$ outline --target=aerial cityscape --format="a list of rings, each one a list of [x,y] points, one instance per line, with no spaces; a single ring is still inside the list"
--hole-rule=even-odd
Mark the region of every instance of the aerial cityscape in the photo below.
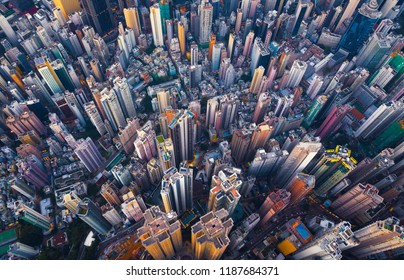
[[[7,260],[308,260],[386,260],[404,259],[404,0],[36,0],[0,0],[0,260]]]

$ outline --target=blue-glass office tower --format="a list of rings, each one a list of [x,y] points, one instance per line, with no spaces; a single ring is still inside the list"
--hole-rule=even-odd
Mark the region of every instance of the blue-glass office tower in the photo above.
[[[367,3],[364,3],[356,13],[353,18],[346,32],[342,38],[339,44],[338,48],[341,48],[349,52],[353,55],[357,53],[362,46],[369,37],[373,30],[374,25],[381,16],[381,12],[377,11],[379,6],[377,0],[371,0]]]

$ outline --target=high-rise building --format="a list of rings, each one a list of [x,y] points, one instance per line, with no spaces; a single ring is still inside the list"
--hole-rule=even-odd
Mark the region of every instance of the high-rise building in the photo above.
[[[351,18],[354,13],[355,13],[356,9],[360,2],[360,0],[350,0],[343,11],[344,11],[339,19],[338,23],[335,28],[335,32],[339,34],[343,34],[346,30],[347,26],[345,25],[347,24],[346,21]],[[338,15],[339,15],[339,13],[335,13]],[[336,21],[336,20],[337,19],[333,20]],[[342,6],[341,9],[342,11]]]
[[[365,259],[370,256],[381,252],[385,252],[397,248],[402,248],[404,245],[404,228],[399,225],[399,221],[396,217],[392,217],[384,220],[380,220],[373,223],[354,232],[355,237],[358,239],[359,243],[357,246],[350,248],[347,252],[359,259]]]
[[[343,179],[356,167],[356,161],[351,155],[351,150],[345,147],[337,146],[335,149],[329,149],[324,152],[319,159],[311,169],[309,173],[315,177],[316,181],[316,185],[315,192],[317,195],[324,196],[331,190]]]
[[[33,225],[47,232],[51,230],[52,226],[52,224],[50,218],[39,213],[33,209],[29,207],[23,203],[18,202],[15,204],[15,208],[16,216]]]
[[[314,188],[316,180],[314,176],[305,174],[303,173],[298,173],[290,182],[285,188],[287,191],[291,193],[291,196],[289,205],[293,205],[298,203],[302,201],[313,188]]]
[[[248,151],[248,147],[251,140],[251,132],[246,129],[238,129],[233,132],[233,134],[231,144],[231,152],[232,156],[237,164],[239,164],[243,163],[247,155]]]
[[[266,67],[269,63],[270,59],[270,53],[269,49],[265,46],[260,37],[256,37],[252,46],[251,55],[250,72],[249,70],[250,75],[252,75],[257,67],[262,66]]]
[[[81,200],[78,196],[75,191],[71,191],[70,193],[64,194],[62,202],[63,206],[73,213],[76,214],[78,210],[78,206],[81,201]]]
[[[260,208],[258,212],[261,218],[260,223],[262,225],[264,225],[268,223],[271,218],[272,218],[289,205],[291,197],[291,193],[283,189],[281,189],[275,192],[271,192],[267,197]]]
[[[266,93],[261,93],[258,98],[258,101],[254,111],[253,118],[252,117],[253,122],[257,124],[263,121],[271,102],[271,97]]]
[[[356,168],[350,173],[348,177],[351,182],[351,187],[359,183],[364,183],[371,180],[371,179],[384,172],[389,168],[393,166],[394,164],[393,156],[394,152],[392,149],[385,149],[372,159],[368,158],[363,159],[362,161],[358,163]]]
[[[63,93],[65,89],[62,84],[60,80],[51,66],[51,65],[48,60],[45,57],[35,58],[35,64],[38,71],[42,77],[43,78],[53,94],[62,93]]]
[[[309,141],[311,142],[300,142],[295,146],[286,160],[280,167],[276,176],[275,179],[280,186],[285,186],[299,173],[304,169],[315,156],[322,147],[321,143],[317,142]]]
[[[124,128],[127,124],[125,118],[123,110],[119,101],[119,98],[116,93],[114,89],[111,89],[109,92],[106,88],[101,99],[101,103],[104,110],[107,116],[107,118],[109,122],[114,130],[114,131],[118,131],[120,128]]]
[[[145,221],[143,226],[137,230],[137,234],[142,242],[142,244],[151,256],[156,260],[171,259],[178,253],[179,253],[183,246],[182,240],[181,225],[177,218],[177,214],[173,211],[165,213],[160,210],[158,206],[153,206],[146,210],[144,214]]]
[[[101,211],[89,198],[85,198],[78,204],[77,213],[78,217],[81,219],[97,232],[102,235],[107,235],[110,230],[111,230],[112,226],[103,216]]]
[[[311,125],[318,115],[328,99],[325,95],[319,95],[313,103],[306,115],[304,122],[305,127],[310,127]]]
[[[122,218],[116,208],[108,204],[101,206],[101,209],[103,217],[113,226],[116,226],[122,223]]]
[[[186,49],[186,36],[185,27],[182,21],[178,21],[178,28],[177,26],[178,32],[178,37],[180,48],[181,54],[184,55],[185,55]]]
[[[265,69],[263,66],[260,66],[254,70],[254,73],[249,90],[250,92],[254,94],[258,93],[259,88],[261,84],[263,75],[264,75]]]
[[[115,181],[107,181],[102,185],[100,193],[103,198],[111,205],[116,206],[114,205],[119,205],[121,204],[121,200],[119,196],[119,190],[116,185]]]
[[[220,209],[224,209],[228,212],[230,217],[232,215],[241,197],[238,191],[242,185],[242,181],[238,179],[237,173],[227,174],[223,171],[219,171],[218,175],[213,175],[210,189],[208,207],[208,211],[216,211]]]
[[[293,258],[299,260],[304,259],[311,260],[315,259],[334,260],[338,260],[342,258],[341,252],[345,250],[351,246],[356,246],[358,242],[353,233],[349,222],[344,221],[340,223],[327,229],[316,236],[313,240],[301,248],[293,255]]]
[[[211,4],[207,1],[206,0],[202,0],[200,5],[198,9],[199,19],[199,42],[200,44],[204,44],[209,43],[210,39],[212,24],[213,12],[213,8]]]
[[[137,135],[138,135],[137,139],[134,141],[135,151],[139,158],[147,162],[157,155],[157,151],[155,141],[155,137],[156,137],[155,133],[152,127],[150,122],[149,124],[146,128],[145,125],[140,131],[139,129]]]
[[[295,16],[295,20],[293,24],[292,32],[292,36],[293,36],[297,35],[301,26],[303,20],[307,20],[307,19],[310,15],[313,8],[314,4],[308,0],[299,0],[296,9]]]
[[[163,172],[161,167],[158,162],[155,158],[153,158],[148,162],[147,167],[147,169],[149,176],[151,182],[155,184],[159,183],[161,180],[163,176]]]
[[[191,232],[192,250],[193,250],[195,259],[201,259],[214,260],[219,259],[230,244],[229,234],[233,226],[233,220],[229,217],[228,213],[225,209],[221,209],[215,212],[210,212],[201,217],[199,222],[191,227]]]
[[[143,213],[145,212],[147,208],[143,200],[141,195],[139,195],[135,196],[132,192],[128,192],[128,193],[122,196],[122,197],[124,201],[121,205],[121,207],[122,211],[129,220],[132,221],[138,222],[144,219]]]
[[[36,196],[36,192],[35,187],[31,185],[26,183],[21,177],[17,176],[12,178],[8,181],[9,186],[14,190],[18,192],[23,195],[29,199],[34,200]]]
[[[28,245],[18,242],[17,242],[10,245],[8,251],[7,250],[8,255],[12,257],[12,258],[16,257],[25,259],[29,259],[34,257],[38,255],[40,251]]]
[[[163,139],[165,138],[161,135],[160,135],[156,137],[156,139],[157,149],[159,161],[162,168],[163,172],[173,167],[176,167],[175,155],[173,142],[172,142],[171,138]]]
[[[75,12],[81,11],[80,10],[80,5],[79,0],[53,0],[54,5],[59,8],[63,14],[63,15],[66,21],[67,20],[69,19],[69,15]]]
[[[159,4],[156,3],[150,7],[150,18],[152,30],[153,38],[154,45],[157,47],[164,46],[164,41],[162,23],[163,23],[161,17],[160,9]]]
[[[232,250],[236,249],[237,250],[241,249],[244,246],[245,242],[244,244],[245,239],[250,232],[257,226],[260,220],[258,213],[252,213],[252,214],[242,221],[240,226],[239,226],[234,230],[231,233],[229,237],[230,241],[230,245],[229,249]]]
[[[191,66],[197,65],[198,63],[198,45],[193,43],[193,45],[192,43],[190,47],[191,57]]]
[[[164,175],[161,184],[161,194],[165,210],[167,213],[172,210],[180,214],[181,214],[187,210],[191,210],[193,203],[193,170],[187,167],[181,167],[178,171],[174,166],[164,172]]]
[[[106,34],[114,28],[116,24],[115,25],[116,20],[113,18],[112,9],[110,1],[106,0],[95,0],[97,1],[89,0],[79,0],[85,19],[89,25],[93,26],[98,34],[102,36]]]
[[[384,88],[397,74],[396,70],[392,67],[389,65],[384,65],[381,69],[374,74],[369,80],[369,86],[373,86],[376,85],[380,87],[380,88]]]
[[[398,120],[403,117],[404,113],[404,103],[400,102],[391,101],[391,102],[380,105],[373,113],[368,119],[367,118],[355,132],[354,130],[354,136],[357,138],[367,139],[371,138],[375,138],[387,127],[393,122]]]
[[[194,160],[194,114],[188,110],[180,111],[174,118],[172,122],[168,125],[169,131],[169,135],[172,140],[174,146],[175,160],[177,165],[184,161]]]
[[[370,71],[374,71],[388,56],[391,46],[389,39],[381,32],[375,32],[370,38],[368,42],[362,47],[357,56],[356,65],[361,66],[366,68]]]
[[[338,47],[343,49],[349,52],[353,55],[357,53],[364,43],[369,37],[370,33],[373,31],[373,27],[381,16],[381,12],[378,11],[379,5],[377,0],[370,0],[366,3],[363,3],[361,7],[358,9],[340,42]]]
[[[167,34],[167,30],[166,21],[170,19],[170,10],[169,1],[165,0],[159,0],[158,2],[160,11],[160,15],[162,23],[163,34]]]
[[[286,83],[285,87],[292,88],[293,88],[297,87],[300,83],[306,71],[307,67],[307,63],[303,61],[297,60],[295,60],[290,70],[288,79]]]
[[[139,120],[136,118],[132,118],[134,119],[127,119],[127,124],[124,128],[120,128],[118,135],[119,140],[121,143],[126,154],[132,154],[135,149],[134,142],[135,141],[137,136],[137,132],[140,128]]]
[[[101,155],[91,138],[87,137],[86,139],[81,139],[77,140],[77,144],[74,150],[74,151],[77,156],[87,169],[90,172],[94,172],[98,170],[103,163],[104,159]]]
[[[248,170],[248,174],[252,176],[259,177],[268,177],[276,173],[280,166],[284,163],[287,158],[289,154],[286,150],[281,150],[278,148],[273,148],[271,152],[267,153],[264,149],[257,149],[255,156],[251,162]]]
[[[0,27],[7,37],[7,38],[15,47],[19,46],[19,44],[17,34],[12,27],[6,18],[1,14],[0,17]]]
[[[98,111],[96,106],[93,101],[91,101],[85,104],[84,105],[84,109],[90,119],[91,122],[97,130],[100,135],[102,136],[106,134],[107,132],[105,125]]]
[[[135,103],[134,104],[132,93],[130,89],[127,81],[126,78],[120,79],[122,78],[118,78],[114,80],[114,85],[115,85],[117,90],[116,90],[119,101],[122,109],[126,118],[133,118],[136,116]]]
[[[129,7],[131,8],[126,8],[124,9],[124,13],[126,24],[127,27],[133,30],[136,41],[138,41],[138,37],[141,35],[142,31],[141,32],[141,27],[138,10],[136,7]]]
[[[341,106],[335,105],[331,111],[321,125],[317,130],[315,135],[320,137],[323,140],[327,139],[332,133],[337,131],[341,126],[341,122],[344,117],[353,109],[350,105],[346,104]]]
[[[368,210],[377,206],[383,202],[383,198],[378,194],[379,190],[377,188],[370,184],[363,185],[359,183],[359,184],[355,186],[339,197],[331,204],[331,209],[333,209],[336,214],[344,219],[351,220],[355,221],[362,224],[363,222],[361,216]]]

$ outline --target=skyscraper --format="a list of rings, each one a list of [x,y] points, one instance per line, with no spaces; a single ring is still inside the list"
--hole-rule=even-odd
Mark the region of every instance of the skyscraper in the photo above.
[[[359,183],[359,184],[355,186],[339,197],[331,204],[331,209],[333,209],[336,214],[344,219],[351,220],[361,224],[364,222],[361,217],[368,210],[377,206],[383,202],[383,198],[378,194],[379,190],[377,188],[370,184],[363,185]]]
[[[18,39],[16,32],[15,32],[10,24],[6,18],[1,14],[0,17],[0,26],[3,31],[6,35],[8,39],[15,47],[19,46]]]
[[[34,257],[39,254],[40,251],[32,247],[22,243],[18,242],[17,242],[10,245],[7,254],[12,257],[17,257],[25,259],[29,259]]]
[[[319,95],[321,96],[318,96],[311,106],[309,110],[306,115],[304,122],[305,127],[310,127],[313,122],[316,118],[325,104],[328,98],[324,95]]]
[[[354,16],[346,32],[339,43],[338,47],[343,49],[349,52],[353,55],[355,55],[369,37],[377,20],[381,17],[381,12],[378,11],[379,5],[376,0],[370,0],[366,3],[363,3],[359,9]]]
[[[404,114],[404,104],[398,100],[398,102],[392,101],[393,102],[386,103],[379,106],[376,111],[374,111],[372,115],[364,121],[358,129],[354,133],[355,137],[364,139],[375,138],[389,125],[395,121],[399,120]]]
[[[320,137],[323,140],[327,139],[331,134],[331,133],[335,132],[340,128],[342,123],[341,122],[342,120],[346,115],[348,113],[353,109],[350,105],[346,104],[346,105],[339,106],[335,105],[331,111],[321,125],[318,130],[317,130],[315,135]]]
[[[147,162],[156,156],[157,152],[156,148],[155,139],[156,136],[154,131],[149,122],[147,127],[144,126],[141,130],[138,130],[138,136],[136,140],[134,142],[135,150],[138,157]]]
[[[100,135],[102,136],[107,133],[107,131],[105,127],[105,125],[93,101],[87,102],[89,103],[84,104],[84,109],[90,119],[91,122],[97,130]]]
[[[237,173],[227,174],[223,171],[219,171],[218,175],[213,175],[210,189],[208,207],[208,211],[216,211],[220,209],[224,209],[228,212],[230,217],[232,215],[241,197],[238,191],[242,185],[242,181],[238,179]]]
[[[144,218],[143,214],[146,210],[147,208],[145,204],[141,195],[134,196],[132,192],[128,192],[128,193],[122,196],[122,197],[124,201],[121,205],[122,212],[124,213],[127,218],[131,221],[139,222],[140,221]]]
[[[356,237],[352,231],[351,226],[349,222],[344,221],[332,227],[317,235],[312,241],[301,248],[293,255],[293,258],[298,260],[305,259],[310,260],[314,259],[331,260],[338,260],[342,258],[341,252],[345,250],[351,246],[355,246],[359,243],[355,237]]]
[[[68,20],[70,14],[74,12],[78,12],[80,9],[80,5],[79,0],[53,0],[53,2],[57,8],[58,7],[61,10],[65,19]]]
[[[300,173],[309,163],[314,157],[322,147],[322,144],[318,142],[299,142],[299,144],[295,146],[286,160],[281,166],[275,178],[276,182],[281,186],[284,186],[290,182],[296,174]]]
[[[97,171],[104,161],[104,159],[101,155],[91,138],[87,137],[86,139],[81,139],[77,140],[77,144],[74,151],[77,156],[85,166],[89,172],[93,172]]]
[[[103,198],[112,206],[121,205],[121,201],[122,202],[119,196],[119,190],[116,185],[115,181],[107,181],[102,185],[100,193]]]
[[[229,234],[233,226],[233,220],[229,217],[228,213],[225,209],[221,209],[215,212],[210,212],[201,217],[199,222],[191,227],[191,232],[192,250],[193,250],[195,259],[201,259],[214,260],[219,259],[230,244]]]
[[[81,219],[97,232],[102,235],[107,235],[110,230],[111,230],[112,226],[103,216],[101,211],[89,198],[85,198],[78,204],[77,213],[78,217]]]
[[[16,216],[33,225],[38,227],[44,231],[50,231],[52,226],[50,218],[43,215],[39,213],[33,209],[28,207],[26,204],[17,202],[15,205],[15,208]]]
[[[144,212],[145,221],[143,226],[137,230],[137,234],[143,245],[150,255],[156,260],[171,259],[181,250],[183,245],[182,241],[181,224],[177,219],[177,215],[173,210],[165,213],[160,210],[158,206],[153,206]]]
[[[291,193],[283,189],[281,189],[275,192],[271,192],[267,197],[260,208],[258,212],[261,218],[260,223],[262,225],[264,225],[268,223],[268,221],[289,205],[291,197]]]
[[[311,169],[309,173],[315,177],[316,181],[316,185],[315,192],[317,195],[324,196],[352,171],[356,167],[355,163],[356,161],[351,155],[351,150],[345,147],[339,146],[334,149],[328,149],[322,154],[320,158]]]
[[[290,201],[289,205],[293,205],[298,203],[301,202],[314,187],[316,181],[314,176],[305,174],[303,173],[298,173],[290,182],[285,188],[287,191],[291,193]]]
[[[49,62],[46,57],[35,58],[35,64],[38,71],[42,77],[43,78],[53,94],[62,93],[65,89],[62,84]]]
[[[137,43],[139,35],[142,33],[138,10],[136,7],[132,7],[130,8],[124,9],[124,14],[127,27],[133,30],[136,41]]]
[[[102,36],[108,33],[111,29],[115,27],[115,20],[113,17],[110,1],[106,0],[79,0],[81,6],[84,13],[84,16],[88,23],[95,28],[96,32]]]
[[[338,22],[337,26],[335,28],[335,32],[339,34],[343,34],[347,27],[346,24],[346,20],[350,19],[355,12],[357,7],[359,4],[360,0],[350,0],[346,6],[344,11]]]
[[[311,13],[313,7],[313,3],[308,0],[299,0],[296,8],[295,17],[296,18],[294,22],[292,32],[292,36],[293,36],[297,35],[303,20],[307,20],[307,19]]]
[[[178,21],[178,28],[177,26],[178,32],[178,38],[180,46],[180,50],[182,55],[185,55],[186,49],[186,36],[185,27],[182,21]]]
[[[164,175],[161,184],[161,194],[165,210],[167,213],[172,210],[180,214],[181,214],[187,210],[191,210],[193,203],[193,170],[186,167],[181,167],[178,171],[174,166],[164,172]]]
[[[171,138],[163,139],[165,138],[161,135],[160,135],[156,137],[156,141],[158,154],[159,161],[163,171],[165,171],[173,167],[176,167],[175,157],[174,146],[172,141]]]
[[[359,240],[359,245],[348,249],[348,253],[349,253],[360,259],[364,259],[372,255],[390,250],[397,248],[402,248],[404,245],[404,240],[403,236],[404,228],[399,225],[399,221],[396,217],[392,217],[384,220],[380,220],[373,223],[354,232],[355,237]]]
[[[140,127],[139,121],[137,118],[127,119],[127,124],[124,128],[120,128],[119,131],[118,136],[119,140],[121,143],[126,154],[132,154],[135,149],[134,142],[137,136],[137,130],[141,128]]]
[[[266,113],[267,113],[267,109],[269,108],[271,101],[271,97],[266,94],[268,93],[261,93],[258,98],[258,101],[254,111],[253,117],[252,119],[255,124],[262,122]]]
[[[174,145],[175,161],[177,165],[184,161],[194,160],[194,114],[188,110],[180,111],[169,125],[169,135]]]
[[[298,60],[295,60],[290,70],[288,79],[286,84],[285,87],[292,88],[293,88],[297,87],[300,83],[303,77],[305,72],[306,72],[307,66],[306,62]]]
[[[250,92],[254,94],[258,93],[259,87],[260,87],[263,75],[264,75],[265,69],[263,66],[260,66],[254,70],[254,73],[249,90]]]
[[[163,46],[164,44],[163,30],[162,26],[162,22],[159,4],[158,5],[157,3],[150,7],[150,18],[153,36],[153,40],[154,44],[156,47]]]
[[[206,0],[202,0],[200,5],[198,9],[199,19],[199,43],[201,44],[205,44],[209,42],[210,40],[210,36],[212,25],[213,12],[213,8],[211,4],[207,1]]]
[[[167,31],[166,20],[170,19],[170,9],[169,4],[167,0],[159,0],[160,17],[161,17],[163,34],[167,34]]]

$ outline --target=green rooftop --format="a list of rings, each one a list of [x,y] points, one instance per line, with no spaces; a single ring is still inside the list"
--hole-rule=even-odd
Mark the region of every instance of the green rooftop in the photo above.
[[[0,246],[0,256],[5,255],[3,254],[7,254],[8,251],[10,246],[8,245],[3,245],[5,246]]]
[[[12,229],[1,232],[0,233],[0,246],[5,245],[14,241],[17,239],[17,234],[15,228],[12,228]]]

